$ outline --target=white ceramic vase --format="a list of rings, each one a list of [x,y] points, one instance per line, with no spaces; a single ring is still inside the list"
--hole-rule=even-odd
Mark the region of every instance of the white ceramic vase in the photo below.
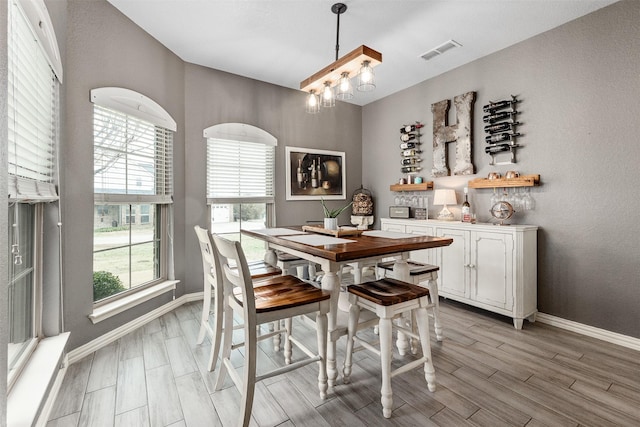
[[[324,218],[324,228],[330,230],[336,230],[338,229],[337,222],[337,218]]]

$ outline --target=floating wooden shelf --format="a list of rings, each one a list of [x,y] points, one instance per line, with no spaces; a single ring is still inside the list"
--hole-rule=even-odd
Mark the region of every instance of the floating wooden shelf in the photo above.
[[[425,191],[433,189],[433,182],[429,181],[430,182],[425,182],[418,184],[392,184],[389,189],[396,192],[407,191]]]
[[[496,179],[478,178],[468,182],[468,188],[489,188],[512,187],[531,187],[540,185],[540,175],[521,175],[520,177],[514,178],[500,178]]]

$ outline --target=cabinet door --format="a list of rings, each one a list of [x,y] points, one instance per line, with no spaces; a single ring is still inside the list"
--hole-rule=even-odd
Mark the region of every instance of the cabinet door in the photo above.
[[[434,249],[425,249],[423,250],[412,251],[410,257],[413,260],[424,263],[431,264],[435,264],[435,253]],[[433,236],[434,232],[433,227],[426,226],[412,225],[406,225],[405,232],[410,234],[414,234],[423,236],[428,235]]]
[[[401,224],[385,222],[381,224],[381,229],[385,231],[399,232],[404,233],[405,231],[405,226]]]
[[[450,238],[454,239],[451,245],[444,247],[436,248],[436,265],[440,266],[439,277],[439,288],[443,296],[451,295],[453,297],[469,298],[470,294],[469,289],[469,253],[468,242],[469,244],[469,231],[441,228],[436,228],[436,236]]]
[[[471,274],[471,298],[476,301],[503,309],[511,310],[513,306],[513,252],[514,246],[512,234],[482,232],[471,232],[471,264],[469,270]]]

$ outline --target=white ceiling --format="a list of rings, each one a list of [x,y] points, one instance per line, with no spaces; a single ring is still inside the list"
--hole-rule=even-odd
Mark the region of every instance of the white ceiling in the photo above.
[[[364,105],[570,21],[618,0],[342,0],[349,8],[340,18],[340,57],[363,44],[382,53],[384,62],[376,68],[377,89],[372,92],[357,92],[351,103]],[[332,0],[107,0],[125,15],[185,61],[298,90],[300,82],[335,60],[336,15],[331,12]],[[419,58],[422,54],[452,38],[463,45],[429,61]]]

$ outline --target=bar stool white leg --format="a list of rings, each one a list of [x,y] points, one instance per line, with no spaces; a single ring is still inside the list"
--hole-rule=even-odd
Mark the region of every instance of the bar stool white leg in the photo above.
[[[430,294],[429,298],[433,306],[432,310],[434,321],[434,328],[436,336],[436,340],[440,342],[443,340],[443,331],[439,315],[439,301],[437,279],[437,275],[436,271],[431,273],[431,278],[428,282],[428,287]]]
[[[353,302],[350,307],[346,352],[345,357],[343,371],[343,383],[346,384],[350,383],[350,377],[352,370],[352,358],[354,343],[354,338],[359,320],[360,308],[357,302]]]
[[[419,335],[423,353],[423,357],[425,360],[424,364],[425,378],[426,379],[429,391],[433,392],[436,388],[435,371],[432,359],[430,343],[429,320],[428,314],[426,308],[419,308],[415,310],[417,319]]]
[[[326,356],[328,337],[328,329],[327,331],[328,320],[327,315],[319,313],[316,316],[317,341],[318,343],[318,353],[321,359],[318,363],[319,368],[318,381],[318,385],[321,399],[325,399],[326,397],[328,386],[328,379],[326,367]]]
[[[379,325],[380,351],[382,384],[381,391],[381,401],[383,408],[383,415],[386,419],[391,417],[393,401],[391,383],[391,369],[392,347],[392,319],[388,318],[380,318]]]

